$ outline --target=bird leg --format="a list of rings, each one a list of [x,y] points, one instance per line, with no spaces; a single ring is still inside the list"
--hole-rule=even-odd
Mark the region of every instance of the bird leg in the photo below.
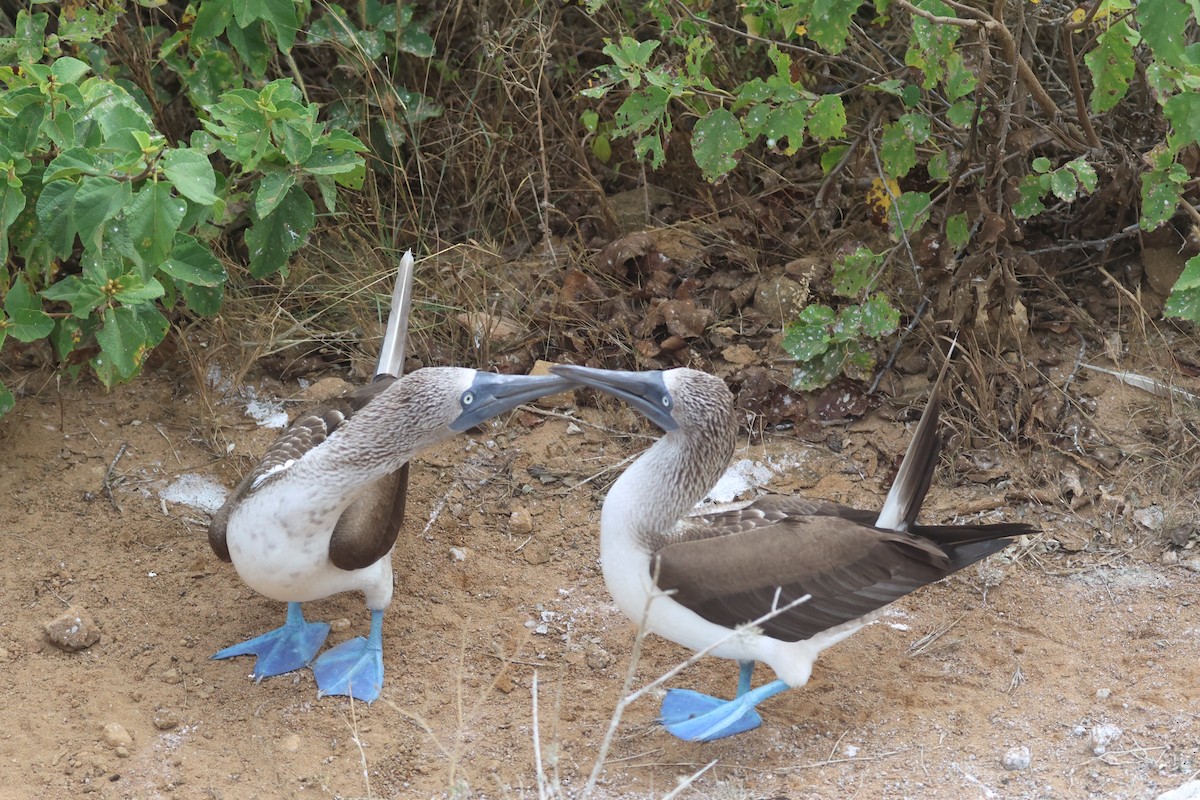
[[[284,626],[217,652],[211,658],[222,659],[243,655],[257,655],[253,675],[255,681],[296,670],[308,665],[324,642],[329,631],[329,624],[322,622],[307,622],[302,614],[300,602],[288,602],[287,607],[287,618]]]
[[[382,638],[383,610],[372,610],[370,630],[367,638],[359,637],[346,641],[323,654],[313,665],[320,696],[335,695],[347,695],[364,702],[371,703],[379,696],[383,681]]]

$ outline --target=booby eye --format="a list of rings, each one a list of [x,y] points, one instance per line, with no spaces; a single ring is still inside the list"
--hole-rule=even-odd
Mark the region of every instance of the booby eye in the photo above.
[[[471,405],[474,401],[474,395],[472,391],[467,391],[463,393],[460,401],[462,406],[466,407]]]
[[[661,401],[664,408],[670,408],[672,404],[671,398],[669,394],[663,394]]]

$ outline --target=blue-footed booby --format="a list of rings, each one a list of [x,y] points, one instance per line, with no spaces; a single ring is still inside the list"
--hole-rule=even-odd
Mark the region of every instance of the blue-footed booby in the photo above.
[[[560,364],[550,371],[626,400],[665,431],[614,483],[602,505],[600,544],[602,572],[615,603],[635,624],[687,648],[740,662],[737,697],[727,701],[689,690],[669,689],[661,707],[661,721],[672,734],[684,740],[707,741],[757,728],[762,722],[754,706],[786,689],[806,685],[819,653],[856,632],[896,599],[1002,549],[1016,536],[1037,530],[1024,524],[930,526],[913,524],[932,478],[941,445],[937,426],[944,366],[881,511],[864,511],[835,503],[788,496],[768,496],[707,510],[696,506],[721,477],[734,451],[737,430],[731,393],[720,378],[688,368],[643,372],[610,371]],[[774,669],[777,679],[751,691],[752,670],[759,660]],[[745,626],[779,611],[756,626]]]
[[[412,279],[412,255],[407,252],[402,260],[374,381],[323,408],[297,417],[237,487],[209,525],[209,545],[222,560],[232,561],[242,581],[259,593],[287,603],[287,620],[284,626],[218,652],[214,658],[256,654],[255,680],[296,670],[310,663],[330,631],[327,623],[305,621],[299,604],[345,591],[362,591],[371,614],[370,634],[340,644],[320,656],[312,665],[321,695],[348,695],[370,703],[378,697],[383,681],[382,620],[393,593],[392,551],[404,513],[407,462],[415,453],[519,405],[573,386],[571,380],[550,376],[511,376],[453,367],[423,368],[401,377]]]

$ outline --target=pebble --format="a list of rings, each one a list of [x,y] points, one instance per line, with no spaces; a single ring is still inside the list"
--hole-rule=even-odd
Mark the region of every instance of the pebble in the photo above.
[[[759,283],[755,294],[754,307],[768,318],[776,323],[790,321],[799,313],[808,297],[808,289],[783,274]]]
[[[1121,728],[1110,723],[1103,723],[1092,727],[1090,732],[1093,754],[1098,756],[1104,754],[1107,750],[1108,746],[1120,738],[1123,732]]]
[[[1159,795],[1155,800],[1200,800],[1200,780],[1192,780],[1174,789]]]
[[[514,535],[521,536],[530,534],[533,529],[533,523],[532,516],[528,509],[521,507],[517,507],[511,512],[510,519],[510,533]]]
[[[349,618],[337,618],[339,619],[330,620],[329,623],[331,632],[340,632],[349,629],[351,625]]]
[[[1005,752],[1001,759],[1001,763],[1004,769],[1014,771],[1028,769],[1031,763],[1031,752],[1029,746],[1020,746],[1011,748]]]
[[[69,652],[85,649],[97,643],[101,638],[100,630],[87,610],[79,606],[71,606],[60,616],[44,625],[44,629],[48,640],[59,649]]]
[[[111,748],[119,748],[123,747],[127,749],[132,746],[133,742],[132,737],[122,725],[116,722],[110,722],[104,726],[103,733],[103,740],[106,745]]]
[[[153,720],[155,727],[163,731],[170,730],[178,726],[180,721],[177,713],[171,709],[165,708],[161,708],[155,711]]]
[[[584,433],[584,430],[580,426],[573,422],[569,422],[565,432],[567,436],[568,435],[580,435]]]
[[[161,673],[160,677],[163,682],[172,685],[182,683],[182,676],[177,668],[172,667]]]
[[[1109,698],[1111,694],[1111,690],[1108,688],[1101,688],[1096,690],[1096,698],[1099,700],[1104,700]]]
[[[452,547],[448,550],[452,560],[461,562],[466,560],[467,554],[463,548],[456,547]]]
[[[283,738],[280,743],[280,749],[284,752],[291,753],[295,753],[299,751],[301,746],[301,742],[300,737],[296,734],[292,734]]]

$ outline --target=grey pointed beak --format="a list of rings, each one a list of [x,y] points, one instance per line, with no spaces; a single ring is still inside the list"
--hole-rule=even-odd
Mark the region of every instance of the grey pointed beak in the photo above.
[[[487,419],[547,395],[553,394],[573,388],[577,383],[569,378],[554,376],[507,375],[478,371],[470,388],[460,396],[461,413],[449,426],[454,432],[461,432],[477,426]]]
[[[641,372],[598,369],[574,365],[555,365],[550,368],[552,373],[610,394],[628,403],[665,431],[671,431],[680,427],[673,416],[673,399],[665,384],[662,371],[647,371]]]

